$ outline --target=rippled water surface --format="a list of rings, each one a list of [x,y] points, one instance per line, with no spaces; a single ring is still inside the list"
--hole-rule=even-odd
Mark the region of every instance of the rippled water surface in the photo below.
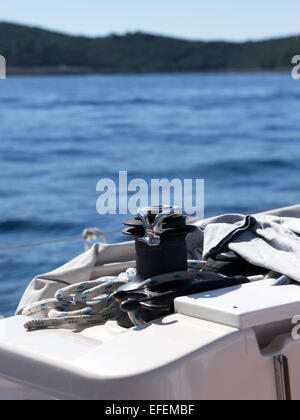
[[[287,74],[217,75],[80,76],[10,77],[0,83],[0,233],[1,241],[0,248],[76,236],[87,226],[98,226],[107,232],[120,230],[122,216],[98,216],[95,207],[97,197],[96,184],[101,177],[115,177],[119,170],[128,170],[130,177],[157,178],[205,178],[206,216],[227,212],[242,212],[292,204],[300,202],[300,81],[295,81]],[[64,263],[81,252],[83,248],[82,241],[0,253],[0,315],[12,315],[27,284],[34,275],[48,271]],[[124,240],[120,234],[108,237],[110,242]]]

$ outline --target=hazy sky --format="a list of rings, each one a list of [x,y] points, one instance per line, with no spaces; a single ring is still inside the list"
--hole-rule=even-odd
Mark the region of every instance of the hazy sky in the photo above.
[[[191,39],[224,39],[238,40],[267,38],[300,33],[300,0],[294,0],[154,0],[10,0],[1,0],[0,13],[0,20],[19,22],[36,25],[75,34],[98,35],[105,35],[112,32],[120,33],[139,30],[153,33],[164,34]]]

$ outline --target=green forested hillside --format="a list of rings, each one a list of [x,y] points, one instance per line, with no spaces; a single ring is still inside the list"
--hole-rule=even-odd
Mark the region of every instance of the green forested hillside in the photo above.
[[[86,69],[86,71],[107,72],[143,73],[150,72],[177,72],[271,70],[283,69],[291,67],[291,58],[295,55],[300,53],[300,36],[256,42],[239,43],[188,41],[141,33],[133,33],[122,36],[115,35],[99,38],[77,37],[25,26],[0,22],[0,54],[6,57],[8,68],[28,70],[35,69],[57,68],[57,71],[62,71]]]

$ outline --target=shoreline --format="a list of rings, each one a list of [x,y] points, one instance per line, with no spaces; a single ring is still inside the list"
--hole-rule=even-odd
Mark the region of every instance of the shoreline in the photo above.
[[[244,74],[249,73],[254,74],[277,73],[290,73],[293,68],[289,67],[270,69],[255,68],[241,69],[217,69],[193,71],[165,71],[161,72],[149,71],[138,71],[104,70],[86,67],[80,67],[58,66],[54,67],[48,66],[43,67],[7,67],[6,73],[8,77],[11,76],[33,76],[63,75],[67,76],[70,75],[155,75],[190,74]]]

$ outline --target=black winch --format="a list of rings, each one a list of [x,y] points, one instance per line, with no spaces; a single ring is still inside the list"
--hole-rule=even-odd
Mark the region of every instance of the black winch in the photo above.
[[[141,210],[136,218],[124,220],[124,225],[128,227],[122,232],[135,238],[137,278],[136,281],[143,280],[156,275],[173,272],[187,270],[187,261],[186,238],[187,234],[198,229],[194,226],[186,224],[187,217],[183,215],[181,209],[167,206],[161,207],[152,207]],[[124,286],[124,290],[130,290],[134,283]]]
[[[125,327],[132,327],[132,318],[147,322],[157,318],[173,311],[173,302],[176,297],[231,286],[248,282],[247,278],[238,276],[231,278],[219,274],[196,271],[188,271],[186,241],[186,236],[198,228],[187,224],[187,217],[183,215],[180,209],[169,206],[161,206],[159,207],[152,207],[141,210],[135,218],[127,219],[123,222],[127,228],[122,232],[135,238],[136,256],[136,265],[137,273],[135,278],[124,285],[114,294],[114,298],[120,303],[120,309],[118,319],[119,324]]]

